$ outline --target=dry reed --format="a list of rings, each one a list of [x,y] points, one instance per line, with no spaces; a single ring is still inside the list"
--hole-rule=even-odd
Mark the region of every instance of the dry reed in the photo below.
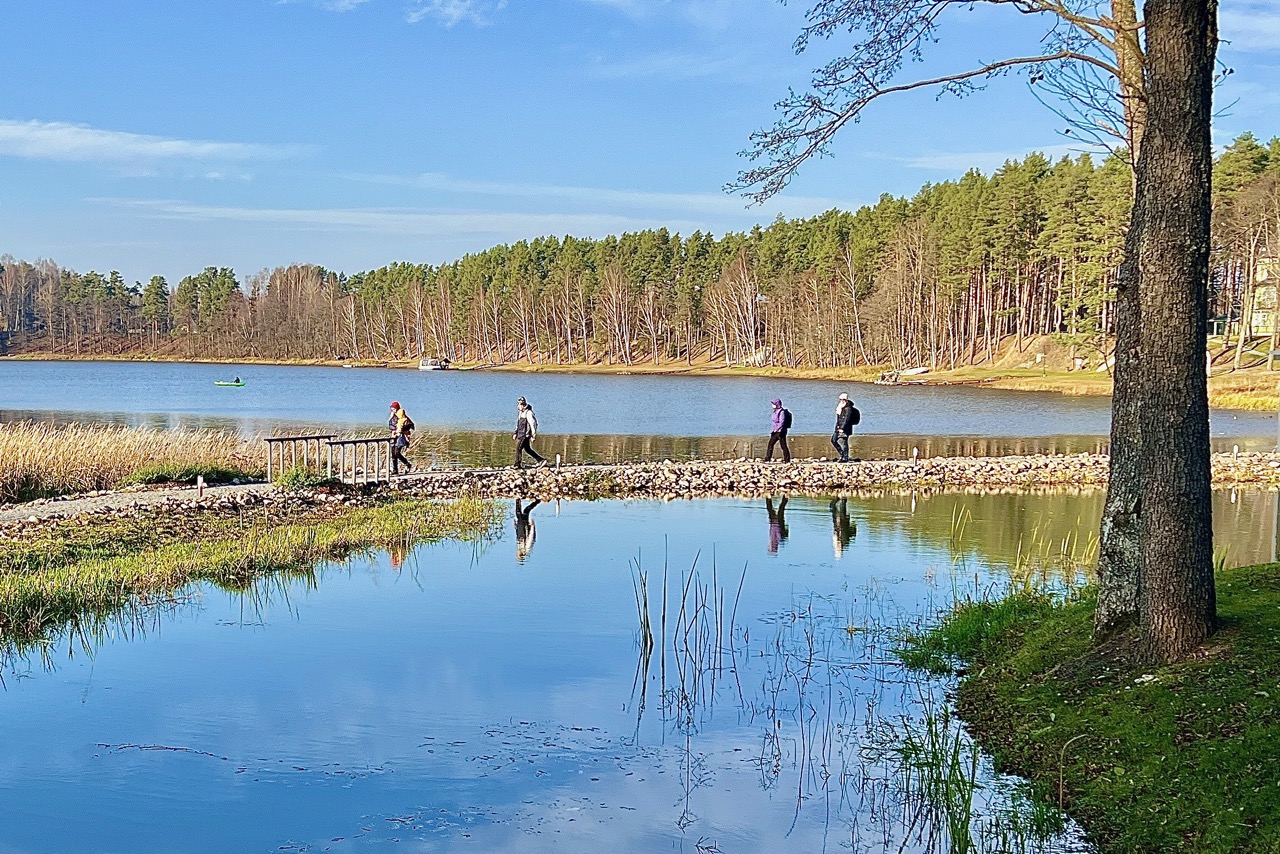
[[[212,481],[259,476],[263,468],[262,453],[253,443],[231,433],[211,431],[161,431],[100,424],[55,425],[44,423],[23,422],[0,424],[0,503],[25,501],[43,497],[118,487],[128,483],[194,479],[199,474]]]

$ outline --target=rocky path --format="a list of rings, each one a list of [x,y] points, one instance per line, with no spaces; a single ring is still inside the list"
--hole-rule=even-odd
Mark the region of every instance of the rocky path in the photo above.
[[[208,503],[230,500],[241,502],[244,496],[259,495],[274,491],[273,487],[263,483],[205,487],[201,496],[195,487],[141,488],[118,491],[105,491],[41,500],[13,505],[0,505],[0,525],[15,522],[30,522],[111,511],[151,508],[163,505],[193,501]]]
[[[1108,459],[1103,455],[1081,454],[868,461],[846,464],[818,461],[767,463],[754,460],[665,462],[606,465],[582,465],[519,470],[509,468],[431,470],[395,478],[385,489],[408,496],[449,498],[466,495],[499,498],[534,497],[545,499],[636,497],[672,499],[725,496],[756,497],[785,493],[835,494],[887,489],[992,491],[1070,488],[1093,489],[1106,485]],[[268,484],[206,487],[201,497],[193,487],[104,492],[0,507],[0,528],[37,524],[46,520],[91,514],[213,509],[286,501],[313,503],[356,500],[337,495],[282,493]],[[1273,452],[1214,456],[1214,482],[1219,487],[1280,488],[1280,455]]]

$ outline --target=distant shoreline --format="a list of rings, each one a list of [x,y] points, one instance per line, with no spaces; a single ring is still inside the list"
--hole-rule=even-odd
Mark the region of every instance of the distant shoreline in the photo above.
[[[728,366],[700,360],[691,364],[684,362],[620,364],[551,364],[522,361],[497,364],[456,363],[456,367],[470,370],[627,376],[646,375],[728,376],[872,383],[889,365],[851,368],[805,368]],[[1090,371],[1053,371],[1028,368],[968,367],[911,376],[911,384],[947,386],[962,385],[1005,390],[1051,392],[1071,396],[1110,396],[1112,384],[1109,374]],[[353,369],[375,367],[417,370],[417,361],[366,362],[311,359],[214,359],[132,354],[81,356],[58,353],[22,353],[0,356],[1,361],[135,362],[316,367],[340,367],[351,364]],[[1209,402],[1212,409],[1261,412],[1280,409],[1280,372],[1269,372],[1260,367],[1217,374],[1209,379]]]

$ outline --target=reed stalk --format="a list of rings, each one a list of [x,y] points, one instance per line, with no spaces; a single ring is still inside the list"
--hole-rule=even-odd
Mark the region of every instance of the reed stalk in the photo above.
[[[202,474],[208,482],[259,478],[263,469],[263,456],[258,444],[232,433],[213,431],[162,431],[101,424],[77,424],[59,425],[31,422],[0,424],[0,503],[13,503],[66,494],[116,488],[126,484],[192,480]]]

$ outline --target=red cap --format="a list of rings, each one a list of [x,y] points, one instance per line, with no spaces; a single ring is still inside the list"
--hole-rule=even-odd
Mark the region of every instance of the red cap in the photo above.
[[[400,407],[400,403],[396,401],[392,401],[390,404],[390,408],[397,409],[401,408]]]

